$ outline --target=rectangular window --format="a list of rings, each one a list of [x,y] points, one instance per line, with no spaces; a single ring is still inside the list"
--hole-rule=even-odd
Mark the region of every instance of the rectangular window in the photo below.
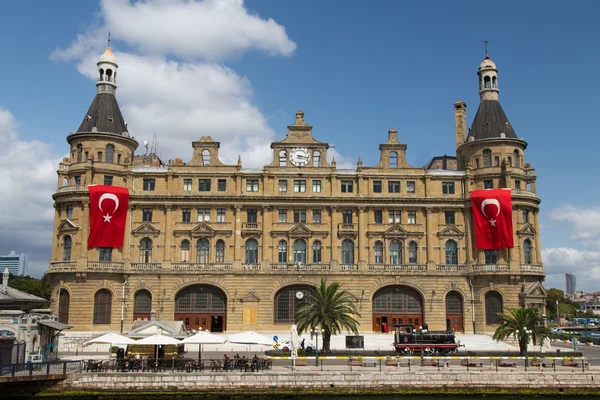
[[[68,219],[72,219],[73,217],[73,212],[74,206],[72,205],[67,205],[66,208],[66,218]]]
[[[406,187],[407,193],[416,193],[416,185],[415,181],[407,181],[406,183]]]
[[[287,223],[287,210],[285,209],[280,209],[279,211],[279,215],[278,222],[281,223]]]
[[[259,181],[257,180],[253,180],[247,179],[246,182],[246,191],[249,192],[258,192],[259,185]]]
[[[479,158],[476,158],[475,161],[476,164],[476,168],[479,168],[480,167],[480,163]]]
[[[445,211],[445,224],[448,225],[454,225],[455,223],[455,212],[453,211]]]
[[[155,189],[155,178],[143,178],[143,190],[146,191],[154,191]]]
[[[191,221],[191,209],[189,208],[182,208],[182,222],[185,223],[190,223]]]
[[[342,210],[343,219],[343,223],[347,224],[352,223],[352,210]]]
[[[294,212],[294,223],[306,223],[306,210],[302,209],[294,209],[293,214]]]
[[[279,180],[278,189],[279,187],[279,192],[287,192],[288,181],[286,180]]]
[[[113,182],[113,177],[111,176],[105,175],[104,178],[104,185],[108,186],[112,186]]]
[[[417,215],[416,211],[408,211],[407,214],[407,223],[410,224],[416,224],[417,222]]]
[[[217,211],[217,223],[224,223],[225,221],[226,212],[225,208],[218,208]]]
[[[200,208],[197,210],[198,212],[197,222],[209,222],[210,220],[210,209],[202,209]]]
[[[515,189],[520,189],[521,187],[521,182],[519,180],[515,180]]]
[[[211,190],[211,180],[209,179],[199,179],[198,184],[198,190],[201,192],[206,192]]]
[[[75,176],[75,184],[76,186],[80,186],[81,184],[81,176]]]
[[[493,184],[493,180],[485,180],[484,183],[484,189],[493,189],[494,185]]]
[[[142,211],[142,221],[145,222],[151,222],[152,220],[152,208],[143,208]]]
[[[389,210],[388,214],[389,216],[388,220],[389,224],[400,223],[401,223],[401,211],[399,210]]]
[[[298,193],[302,193],[306,192],[306,180],[294,180],[294,192]]]
[[[522,215],[523,223],[528,223],[529,221],[529,215],[528,210],[522,210]]]
[[[485,260],[485,264],[497,264],[497,254],[495,250],[484,250]]]
[[[388,181],[388,193],[400,193],[400,182],[398,181]]]
[[[190,192],[192,191],[192,179],[190,178],[186,178],[184,179],[183,180],[183,191]]]
[[[512,166],[512,157],[508,157],[507,159],[509,167],[510,166]]]
[[[496,167],[500,166],[500,164],[499,157],[497,156],[495,157],[494,158],[494,164]]]
[[[98,158],[97,162],[102,162],[103,157],[103,153],[102,152],[98,152]]]
[[[382,181],[378,180],[374,180],[373,183],[373,193],[382,193]]]
[[[248,209],[246,210],[247,214],[247,222],[256,223],[257,221],[257,209]]]
[[[345,180],[347,181],[341,181],[341,192],[344,193],[352,193],[353,191],[353,181],[349,181]]]
[[[453,182],[442,182],[442,190],[443,194],[455,194],[455,183]]]
[[[312,181],[313,193],[320,193],[321,191],[321,180],[314,180]]]
[[[313,219],[313,223],[321,223],[321,210],[314,210],[312,211]]]
[[[99,252],[99,261],[109,262],[112,261],[112,248],[103,247],[99,247],[101,248],[98,248]]]
[[[225,192],[226,190],[226,179],[218,179],[218,191],[221,192]]]
[[[383,214],[382,210],[374,210],[374,223],[377,224],[382,224],[383,218]]]

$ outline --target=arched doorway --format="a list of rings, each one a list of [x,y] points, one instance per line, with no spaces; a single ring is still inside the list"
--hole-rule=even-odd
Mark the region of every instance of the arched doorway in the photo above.
[[[452,330],[455,332],[464,332],[463,321],[463,306],[462,297],[459,292],[454,291],[450,291],[446,296],[446,330]]]
[[[197,329],[201,328],[213,332],[224,332],[226,328],[227,298],[226,294],[217,287],[209,285],[194,285],[185,288],[178,292],[175,297],[175,320],[183,321],[187,329]]]
[[[374,294],[372,302],[372,327],[374,332],[384,332],[384,322],[390,329],[392,324],[408,324],[417,327],[423,324],[423,301],[422,296],[414,289],[406,286],[396,285],[383,287]]]
[[[134,321],[137,320],[149,320],[152,309],[152,295],[147,289],[143,289],[136,292],[134,298],[134,310],[133,317]]]
[[[69,293],[65,288],[60,289],[59,296],[59,322],[66,324],[68,324],[69,319],[70,297]]]

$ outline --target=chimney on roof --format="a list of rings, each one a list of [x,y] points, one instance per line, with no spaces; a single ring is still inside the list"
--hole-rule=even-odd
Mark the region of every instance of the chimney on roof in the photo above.
[[[458,99],[454,104],[455,116],[455,124],[456,144],[456,148],[465,143],[466,139],[466,128],[466,103]]]
[[[9,276],[9,272],[8,268],[5,268],[4,273],[3,271],[2,282],[1,291],[4,293],[8,292],[7,291]]]

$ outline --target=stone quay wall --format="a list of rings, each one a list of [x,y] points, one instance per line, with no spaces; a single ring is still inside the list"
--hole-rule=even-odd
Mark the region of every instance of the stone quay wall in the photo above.
[[[410,391],[431,389],[432,392],[453,391],[511,391],[531,392],[600,393],[600,377],[597,373],[576,371],[555,372],[551,371],[480,372],[464,371],[456,371],[374,372],[327,371],[278,371],[255,373],[87,373],[74,374],[49,390],[54,391],[99,391],[122,392],[172,391],[187,392],[212,392],[225,393],[273,390],[322,392],[373,389],[380,391]]]

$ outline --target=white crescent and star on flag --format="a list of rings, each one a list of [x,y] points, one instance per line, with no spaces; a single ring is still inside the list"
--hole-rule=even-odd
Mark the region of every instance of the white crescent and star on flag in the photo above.
[[[118,197],[114,194],[110,193],[103,193],[99,199],[98,204],[99,209],[103,212],[104,212],[103,208],[102,207],[102,202],[107,199],[113,200],[115,204],[115,207],[111,215],[107,211],[106,215],[103,215],[104,221],[105,222],[111,222],[112,215],[117,210],[119,206],[119,201]]]
[[[495,218],[499,215],[501,210],[500,203],[497,199],[489,199],[489,198],[483,200],[480,207],[483,214],[486,218],[490,218],[489,221],[491,225],[492,226],[496,226],[496,219],[493,218]],[[494,205],[497,207],[497,211],[495,216],[491,217],[486,214],[485,207],[487,205]]]

